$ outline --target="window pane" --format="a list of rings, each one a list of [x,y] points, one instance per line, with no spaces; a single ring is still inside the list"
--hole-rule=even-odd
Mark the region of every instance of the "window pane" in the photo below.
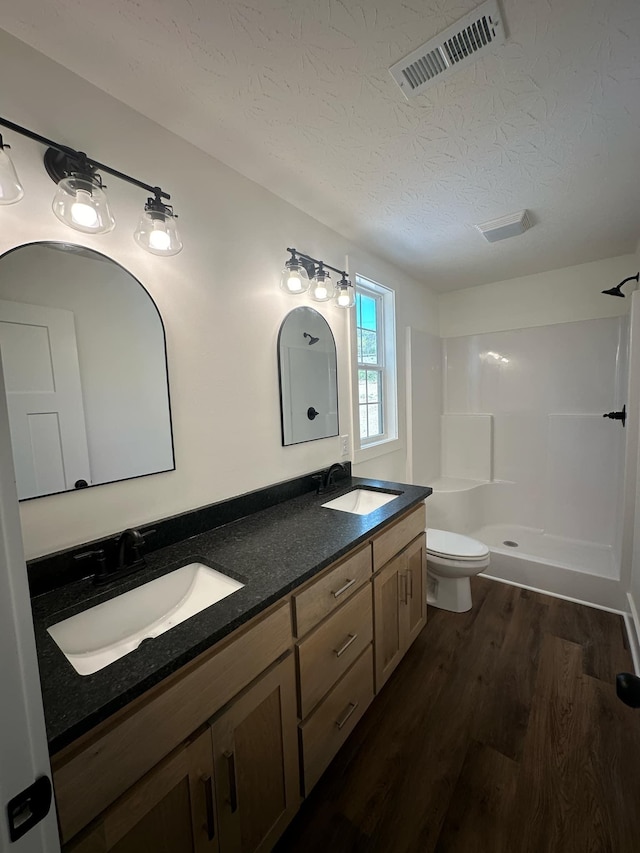
[[[379,374],[375,371],[366,371],[367,377],[367,402],[380,402],[379,383]]]
[[[360,346],[359,357],[360,363],[378,364],[378,345],[377,334],[375,331],[363,330],[358,332],[358,338]]]
[[[362,330],[359,328],[357,328],[357,360],[359,363],[363,363],[362,342]]]
[[[380,406],[377,404],[368,406],[368,436],[380,435],[382,432],[380,420]]]
[[[366,371],[362,370],[358,370],[358,387],[359,403],[362,404],[366,403]]]
[[[367,409],[366,405],[361,405],[359,408],[360,432],[360,438],[363,439],[367,438]]]
[[[365,295],[361,295],[361,315],[358,324],[363,328],[375,331],[377,328],[377,299]]]

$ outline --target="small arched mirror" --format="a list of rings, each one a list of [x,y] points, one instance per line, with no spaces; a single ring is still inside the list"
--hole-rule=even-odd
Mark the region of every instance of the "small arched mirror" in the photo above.
[[[281,326],[278,339],[278,350],[282,435],[282,445],[290,445],[338,435],[337,357],[335,343],[331,329],[325,319],[314,309],[307,307],[299,307],[288,313]]]
[[[83,247],[61,243],[33,243],[13,249],[0,258],[0,343],[19,500],[23,500],[175,469],[174,462],[164,329],[156,305],[139,281],[110,258]]]

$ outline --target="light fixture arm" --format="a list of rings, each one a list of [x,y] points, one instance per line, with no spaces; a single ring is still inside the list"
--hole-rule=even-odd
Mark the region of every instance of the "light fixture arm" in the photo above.
[[[340,274],[342,277],[346,279],[348,274],[345,270],[339,269],[325,262],[312,257],[293,248],[286,248],[290,253],[306,260],[317,266],[321,266],[329,269],[336,273]]]
[[[87,165],[94,171],[100,170],[149,192],[162,199],[170,200],[171,196],[159,187],[150,185],[98,161],[89,158],[84,152],[80,152],[68,146],[58,143],[0,116],[0,125],[16,132],[39,143],[55,150],[65,155],[72,160]]]

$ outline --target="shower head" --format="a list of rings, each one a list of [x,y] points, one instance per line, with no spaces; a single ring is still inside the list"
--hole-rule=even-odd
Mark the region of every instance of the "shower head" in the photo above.
[[[310,339],[309,340],[309,346],[316,344],[319,340],[319,337],[312,336],[310,333],[304,332],[302,337]]]
[[[640,272],[634,276],[626,278],[616,286],[609,289],[603,290],[602,293],[605,294],[624,298],[625,294],[621,292],[622,286],[628,282],[633,280],[640,283]]]

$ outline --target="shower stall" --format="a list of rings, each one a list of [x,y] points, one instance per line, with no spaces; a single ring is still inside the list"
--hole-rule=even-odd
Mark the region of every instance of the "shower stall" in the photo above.
[[[621,419],[602,416],[621,411],[627,400],[629,349],[629,318],[625,316],[590,320],[443,339],[443,360],[442,473],[429,500],[429,526],[463,532],[486,543],[491,551],[490,576],[618,610],[626,607],[620,584],[626,429]]]

